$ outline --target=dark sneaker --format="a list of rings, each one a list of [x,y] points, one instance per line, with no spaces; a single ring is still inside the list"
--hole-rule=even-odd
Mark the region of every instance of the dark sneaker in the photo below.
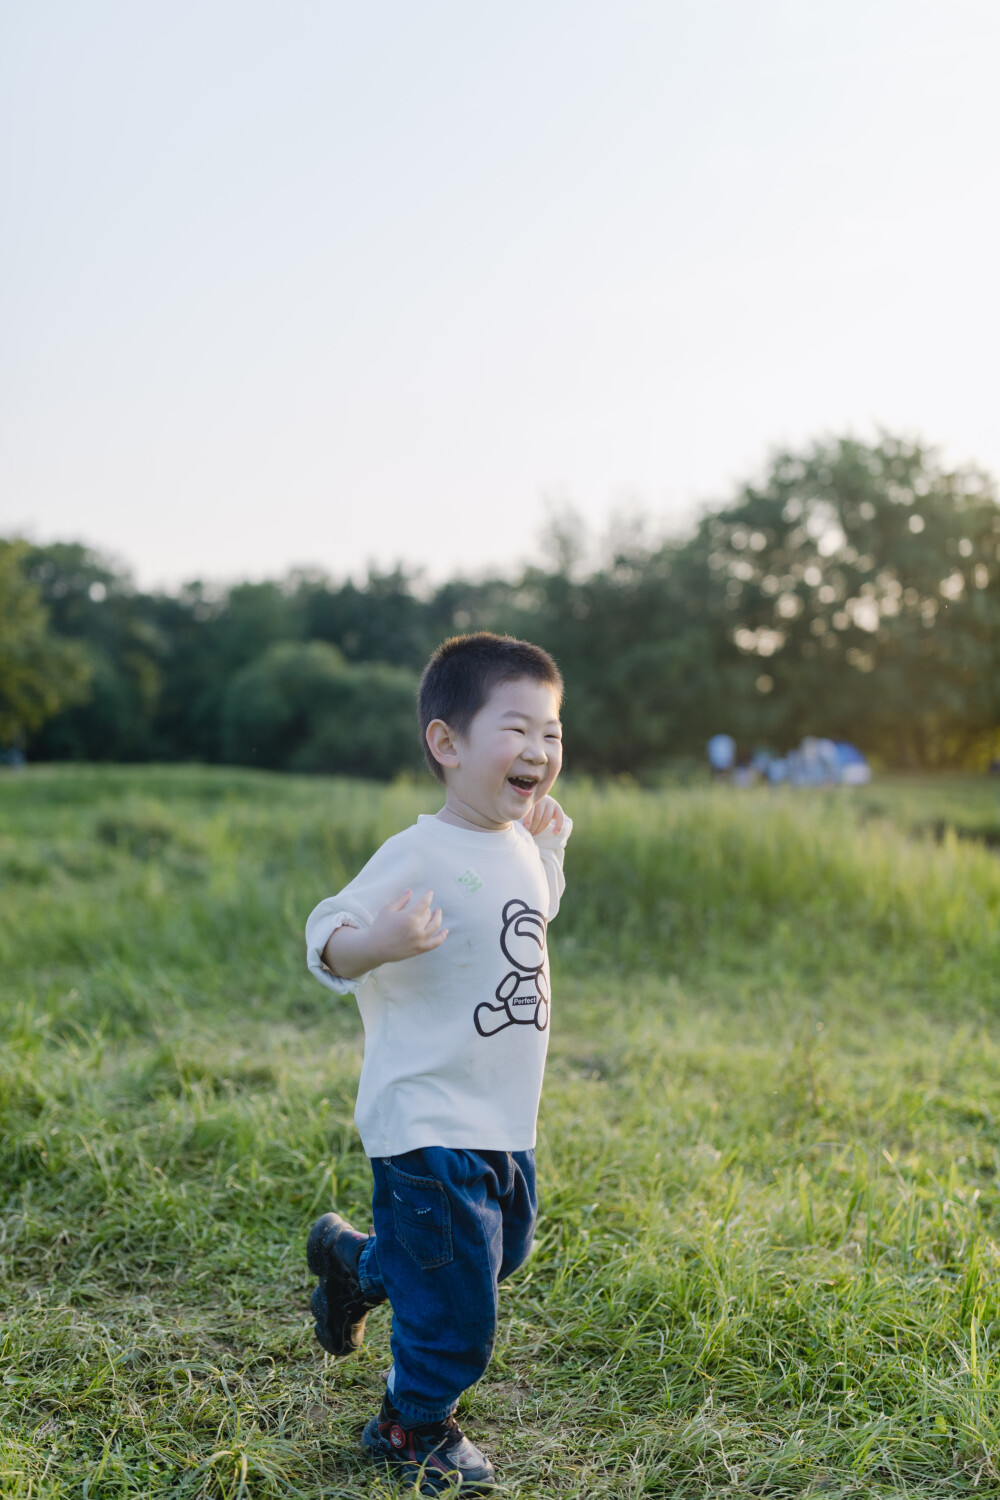
[[[462,1494],[479,1494],[491,1490],[496,1479],[492,1463],[463,1433],[454,1416],[438,1422],[406,1426],[386,1393],[380,1413],[369,1421],[363,1432],[361,1442],[374,1461],[395,1472],[408,1483],[416,1484],[421,1493],[439,1494],[457,1486]]]
[[[314,1335],[325,1350],[334,1356],[345,1356],[360,1348],[364,1337],[365,1320],[369,1311],[379,1304],[379,1300],[365,1297],[358,1275],[358,1261],[368,1237],[355,1230],[335,1212],[324,1214],[313,1224],[307,1243],[307,1260],[310,1269],[319,1279],[309,1304],[316,1320]]]

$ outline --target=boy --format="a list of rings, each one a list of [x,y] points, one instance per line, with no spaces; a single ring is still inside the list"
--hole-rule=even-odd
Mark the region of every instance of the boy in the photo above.
[[[548,1037],[549,995],[545,932],[564,888],[563,851],[573,825],[549,793],[561,768],[561,677],[551,656],[532,644],[483,632],[448,639],[435,651],[420,681],[418,712],[428,766],[445,788],[445,806],[386,842],[348,887],[313,910],[306,927],[309,967],[331,989],[355,992],[365,1028],[365,1050],[355,1117],[373,1172],[373,1234],[365,1237],[333,1212],[320,1218],[310,1232],[306,1257],[319,1282],[311,1300],[320,1345],[340,1356],[361,1346],[367,1312],[388,1298],[392,1308],[392,1365],[381,1410],[365,1427],[361,1442],[374,1459],[435,1494],[453,1483],[474,1494],[493,1484],[493,1465],[463,1434],[453,1416],[460,1394],[482,1376],[492,1353],[497,1319],[497,1284],[524,1262],[531,1247],[536,1209],[534,1155],[536,1117]]]

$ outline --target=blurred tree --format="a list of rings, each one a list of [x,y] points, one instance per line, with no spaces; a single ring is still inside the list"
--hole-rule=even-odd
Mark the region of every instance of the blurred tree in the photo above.
[[[163,659],[163,675],[155,723],[156,738],[166,759],[221,760],[220,728],[221,698],[226,683],[213,650],[212,628],[225,603],[225,593],[196,581],[183,585],[175,595],[159,594],[146,602],[150,615],[168,648]]]
[[[685,566],[700,575],[717,662],[738,686],[730,702],[728,722],[741,737],[791,742],[805,732],[845,738],[897,766],[957,765],[985,755],[1000,730],[1000,514],[993,482],[976,469],[946,470],[928,448],[886,435],[871,446],[846,438],[776,455],[762,484],[746,486],[733,505],[704,517],[686,550]]]
[[[717,644],[706,624],[706,603],[679,544],[659,540],[636,520],[611,530],[591,572],[582,572],[584,549],[576,526],[568,537],[558,529],[573,518],[559,517],[550,524],[547,540],[549,568],[527,568],[520,581],[492,599],[494,626],[537,641],[556,656],[567,686],[563,714],[567,765],[593,774],[639,772],[694,748],[698,753],[713,724],[713,701],[722,695],[718,685]]]
[[[198,580],[183,587],[177,596],[157,599],[155,608],[171,647],[157,723],[164,740],[181,748],[180,754],[209,761],[224,760],[222,710],[227,686],[241,669],[261,656],[273,643],[301,639],[302,623],[286,583],[270,581],[239,584],[227,590],[213,590]]]
[[[156,735],[155,722],[169,642],[155,620],[148,597],[136,592],[128,572],[76,542],[27,547],[23,565],[28,578],[39,588],[55,631],[82,644],[94,685],[87,701],[64,711],[49,720],[31,742],[32,755],[42,759],[145,760],[165,752]]]
[[[349,662],[380,661],[420,670],[436,642],[431,623],[433,611],[427,599],[417,597],[412,589],[416,576],[398,567],[387,574],[370,569],[366,583],[360,587],[349,581],[337,586],[322,574],[293,574],[291,581],[295,586],[290,602],[300,619],[301,638],[326,641],[338,647]]]
[[[238,583],[226,593],[217,612],[207,619],[206,641],[212,660],[213,669],[225,681],[237,670],[258,657],[273,643],[301,638],[302,630],[288,588],[279,582]]]
[[[40,728],[47,720],[70,705],[84,701],[90,690],[90,674],[84,652],[77,643],[58,638],[49,629],[49,617],[39,587],[27,576],[24,564],[29,550],[25,543],[0,539],[0,744],[22,745],[27,734]]]
[[[415,711],[416,676],[407,670],[383,665],[350,665],[338,649],[322,641],[276,644],[234,676],[226,692],[223,708],[223,749],[227,761],[267,767],[388,778],[403,768],[418,768],[421,758]]]
[[[704,516],[688,540],[663,541],[634,519],[618,524],[595,552],[578,517],[565,509],[550,518],[538,562],[517,578],[451,579],[431,590],[405,569],[370,573],[362,586],[309,571],[220,591],[195,581],[171,596],[140,594],[124,571],[75,543],[25,549],[23,566],[50,612],[52,629],[84,644],[93,676],[90,702],[56,713],[33,735],[32,753],[51,757],[249,759],[261,764],[385,773],[419,761],[405,699],[431,649],[447,635],[486,627],[536,640],[556,654],[566,681],[567,764],[594,773],[644,771],[680,754],[701,755],[709,734],[726,728],[743,743],[787,748],[807,732],[851,739],[892,765],[978,764],[1000,749],[1000,513],[993,484],[976,470],[948,470],[923,446],[886,436],[871,445],[842,438],[775,455],[761,482],[744,486],[730,504]]]

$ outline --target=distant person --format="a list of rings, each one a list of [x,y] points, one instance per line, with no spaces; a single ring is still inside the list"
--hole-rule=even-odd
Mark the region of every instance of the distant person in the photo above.
[[[745,789],[753,786],[757,779],[757,773],[752,758],[749,753],[744,752],[739,757],[735,766],[732,771],[732,783],[734,787]]]
[[[816,754],[824,785],[835,785],[840,783],[841,775],[840,760],[835,742],[827,738],[819,738],[816,742]]]
[[[829,742],[821,740],[813,736],[806,736],[801,740],[799,748],[795,755],[795,784],[805,786],[822,786],[828,780],[828,757],[824,748]]]
[[[771,762],[774,758],[773,752],[765,748],[759,748],[753,752],[750,763],[757,776],[762,779],[767,779]]]
[[[786,757],[778,756],[772,756],[768,762],[765,774],[769,784],[774,787],[787,781],[789,776],[789,765]]]
[[[729,776],[734,765],[736,754],[736,741],[728,734],[720,733],[711,737],[707,745],[707,754],[714,779],[723,779]]]
[[[536,646],[508,637],[477,633],[446,640],[431,657],[420,683],[418,706],[427,762],[445,791],[445,806],[388,840],[349,885],[314,908],[306,927],[309,968],[326,986],[356,995],[365,1028],[365,1049],[355,1117],[374,1177],[373,1235],[363,1235],[333,1212],[319,1218],[308,1235],[307,1262],[319,1279],[311,1301],[319,1343],[332,1355],[348,1355],[362,1343],[366,1313],[388,1299],[392,1307],[392,1364],[381,1409],[365,1426],[361,1442],[375,1460],[432,1494],[458,1483],[463,1494],[493,1485],[494,1466],[463,1434],[453,1416],[461,1394],[481,1377],[489,1362],[497,1328],[497,1284],[522,1265],[531,1248],[536,1212],[534,1133],[547,1046],[550,999],[545,933],[564,889],[563,854],[573,824],[550,794],[561,766],[561,677],[552,657]]]

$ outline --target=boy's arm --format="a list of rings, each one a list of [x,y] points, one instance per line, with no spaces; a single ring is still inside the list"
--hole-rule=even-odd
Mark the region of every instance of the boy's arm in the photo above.
[[[433,892],[428,889],[419,900],[412,899],[412,892],[407,890],[380,910],[369,927],[345,923],[336,927],[322,950],[322,962],[335,978],[357,980],[387,962],[396,962],[431,950],[442,945],[449,931],[442,927],[442,908],[430,908]]]
[[[334,897],[323,900],[314,908],[307,921],[305,929],[307,966],[312,975],[323,985],[339,994],[353,994],[358,986],[356,981],[340,978],[332,973],[325,960],[325,948],[334,932],[347,928],[362,930],[370,926],[373,919],[368,911],[363,909],[357,901],[351,900],[345,892]]]
[[[532,836],[541,858],[549,890],[549,907],[546,919],[551,920],[558,912],[561,897],[565,887],[563,868],[564,850],[573,828],[572,821],[553,797],[545,796],[522,821]]]
[[[424,951],[446,938],[441,931],[441,911],[429,909],[432,893],[426,892],[417,900],[410,900],[412,889],[422,890],[425,860],[413,848],[409,831],[384,843],[353,880],[337,894],[319,902],[308,918],[305,931],[308,969],[318,981],[338,994],[353,994],[377,965]]]

